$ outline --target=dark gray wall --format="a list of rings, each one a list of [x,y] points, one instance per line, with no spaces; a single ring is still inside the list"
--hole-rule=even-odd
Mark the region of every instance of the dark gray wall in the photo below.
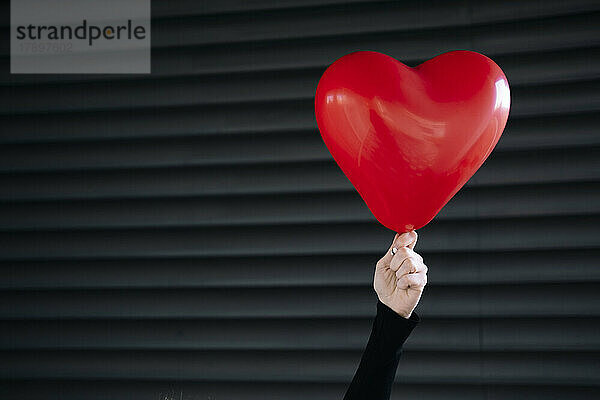
[[[430,281],[418,310],[424,320],[406,346],[393,399],[588,399],[598,396],[600,341],[600,1],[489,1],[347,2],[334,0],[188,1],[153,3],[153,72],[152,76],[9,75],[4,42],[0,108],[0,258],[0,393],[3,399],[337,399],[343,394],[366,342],[375,305],[371,284],[373,264],[388,247],[394,233],[378,225],[332,160],[316,129],[311,101],[320,75],[329,63],[348,52],[368,49],[389,53],[412,66],[447,50],[468,49],[489,54],[504,70],[512,86],[513,105],[506,132],[488,162],[430,225],[420,230],[419,250],[430,267]]]

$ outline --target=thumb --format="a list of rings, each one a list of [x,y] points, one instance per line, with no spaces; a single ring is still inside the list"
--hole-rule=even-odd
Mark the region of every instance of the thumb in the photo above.
[[[402,234],[398,236],[396,242],[395,246],[398,247],[408,247],[412,250],[416,244],[417,238],[418,237],[416,231],[413,230]]]
[[[418,236],[417,232],[414,230],[409,233],[414,234],[412,242],[409,244],[408,245],[408,246],[411,250],[414,249],[415,246],[417,242]]]

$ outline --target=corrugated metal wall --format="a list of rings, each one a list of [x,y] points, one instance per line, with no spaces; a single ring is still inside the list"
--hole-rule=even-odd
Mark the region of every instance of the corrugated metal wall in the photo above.
[[[1,87],[0,232],[1,259],[0,324],[0,394],[7,399],[340,399],[351,378],[369,334],[376,299],[371,288],[372,268],[394,235],[376,223],[330,157],[315,127],[312,98],[320,75],[331,61],[353,50],[380,50],[413,65],[447,50],[468,49],[488,54],[504,69],[511,84],[513,105],[507,129],[492,157],[433,223],[421,230],[418,248],[430,267],[430,282],[418,310],[424,320],[407,343],[393,399],[597,399],[600,378],[600,1],[488,1],[352,2],[332,0],[191,1],[154,1],[152,76],[68,75],[8,75],[7,43],[3,44]]]

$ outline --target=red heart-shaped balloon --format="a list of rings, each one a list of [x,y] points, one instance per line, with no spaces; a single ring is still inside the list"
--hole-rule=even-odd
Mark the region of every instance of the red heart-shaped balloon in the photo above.
[[[505,127],[510,107],[510,89],[504,73],[491,59],[479,53],[468,51],[454,51],[442,54],[413,68],[407,66],[393,58],[377,52],[359,51],[342,57],[327,69],[320,80],[316,93],[315,106],[317,122],[324,141],[335,160],[355,187],[374,215],[383,225],[397,232],[404,232],[419,228],[427,224],[480,167],[496,145]]]

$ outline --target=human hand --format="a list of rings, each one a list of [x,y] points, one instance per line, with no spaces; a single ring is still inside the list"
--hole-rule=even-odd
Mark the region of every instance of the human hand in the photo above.
[[[423,258],[413,250],[417,240],[417,234],[414,230],[400,235],[396,234],[390,248],[382,258],[377,262],[374,277],[374,288],[380,301],[398,314],[405,318],[409,318],[419,301],[427,281],[427,267],[423,262]]]

